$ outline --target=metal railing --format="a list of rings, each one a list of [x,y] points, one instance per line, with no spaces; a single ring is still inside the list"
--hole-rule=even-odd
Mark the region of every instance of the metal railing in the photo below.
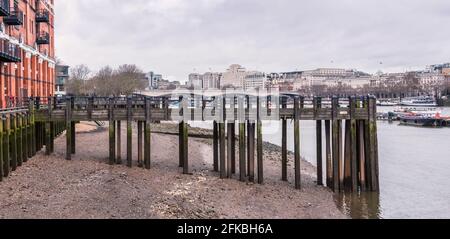
[[[20,49],[18,45],[13,44],[8,40],[4,39],[0,39],[0,53],[2,56],[0,57],[4,59],[0,60],[0,61],[13,62],[19,62],[21,59]]]

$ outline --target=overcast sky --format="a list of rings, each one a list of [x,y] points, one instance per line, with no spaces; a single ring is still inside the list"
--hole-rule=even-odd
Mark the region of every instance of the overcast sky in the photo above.
[[[57,56],[69,65],[86,64],[94,71],[105,65],[136,64],[145,71],[157,71],[170,79],[184,81],[190,72],[225,71],[230,64],[238,63],[250,70],[273,72],[303,70],[321,67],[339,67],[360,69],[371,73],[381,70],[390,72],[424,68],[428,64],[450,62],[450,1],[445,0],[174,0],[56,0],[56,44]]]

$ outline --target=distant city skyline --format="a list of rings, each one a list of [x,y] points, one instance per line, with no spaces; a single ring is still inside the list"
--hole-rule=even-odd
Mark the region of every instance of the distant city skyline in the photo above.
[[[450,2],[434,0],[428,1],[421,0],[399,1],[376,0],[359,1],[307,0],[303,1],[285,0],[276,1],[260,0],[136,0],[122,1],[100,0],[58,0],[55,4],[59,15],[56,27],[56,55],[69,65],[87,64],[94,71],[106,65],[135,64],[145,71],[153,70],[162,74],[168,79],[185,82],[191,72],[223,72],[232,64],[239,64],[247,68],[265,72],[281,72],[322,68],[337,68],[356,69],[370,73],[380,70],[384,72],[399,72],[422,69],[426,66],[450,61],[450,33],[443,24],[450,21]]]

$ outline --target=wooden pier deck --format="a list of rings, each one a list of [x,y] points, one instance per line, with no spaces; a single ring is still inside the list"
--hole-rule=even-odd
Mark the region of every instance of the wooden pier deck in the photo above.
[[[177,97],[165,96],[152,97],[144,96],[116,97],[112,98],[98,97],[35,98],[27,99],[25,107],[1,110],[2,120],[0,127],[0,148],[1,178],[32,157],[45,146],[46,155],[54,151],[53,140],[66,130],[66,159],[71,161],[71,156],[76,153],[75,136],[75,123],[82,121],[109,121],[109,165],[121,164],[120,152],[121,138],[120,132],[123,121],[127,130],[126,164],[131,167],[133,162],[132,153],[133,147],[132,124],[137,123],[138,139],[138,162],[143,168],[151,169],[151,124],[169,121],[179,123],[179,166],[183,168],[183,174],[189,174],[188,141],[189,134],[187,124],[191,121],[200,121],[213,124],[213,145],[214,151],[213,170],[218,172],[221,178],[231,178],[233,174],[238,173],[240,180],[264,183],[264,169],[262,121],[282,121],[282,157],[280,165],[282,169],[281,180],[287,180],[288,163],[287,158],[287,134],[293,134],[295,141],[294,155],[295,188],[301,189],[301,150],[300,133],[302,121],[316,121],[316,139],[317,155],[317,185],[325,185],[336,191],[379,191],[378,146],[376,115],[376,99],[371,97],[360,97],[323,99],[318,97],[309,99],[296,95],[268,95],[260,97],[252,95],[231,95],[202,96],[191,94],[186,94]],[[294,132],[288,132],[287,126],[288,119],[294,121]],[[239,150],[238,159],[234,155]]]

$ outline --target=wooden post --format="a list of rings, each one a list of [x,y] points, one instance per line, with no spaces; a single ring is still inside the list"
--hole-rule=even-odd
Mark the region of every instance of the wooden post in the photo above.
[[[248,174],[249,180],[250,182],[254,182],[255,176],[254,170],[255,166],[255,125],[252,121],[248,121],[247,125],[248,135],[248,141],[247,145],[248,149],[247,155],[248,153],[247,159],[248,157]]]
[[[344,188],[344,162],[343,155],[344,151],[343,146],[344,146],[343,137],[343,127],[342,120],[338,120],[338,139],[339,165],[338,169],[339,179],[339,185],[341,192]]]
[[[122,133],[121,126],[121,122],[119,119],[117,122],[116,120],[117,130],[117,136],[116,141],[117,139],[116,146],[117,150],[116,157],[116,164],[122,164],[122,160],[121,145],[122,147],[121,138]]]
[[[365,130],[364,121],[360,119],[357,123],[357,127],[358,131],[357,136],[358,134],[358,159],[359,169],[358,167],[359,175],[359,185],[362,192],[366,192],[366,187],[365,158],[365,141],[364,128]]]
[[[227,177],[226,160],[226,144],[225,129],[226,109],[226,101],[225,97],[223,97],[222,102],[222,108],[221,106],[222,112],[221,111],[222,116],[221,123],[219,123],[219,136],[220,140],[219,145],[220,143],[220,166],[219,164],[220,172],[220,178],[223,179]]]
[[[182,120],[179,124],[179,167],[183,167],[184,159],[183,161],[184,151],[184,143],[183,138],[184,124]]]
[[[183,153],[184,151],[183,160],[183,174],[187,174],[191,173],[189,171],[188,153],[189,151],[188,142],[188,126],[187,122],[183,122],[183,142],[184,148]]]
[[[227,128],[227,160],[226,165],[227,177],[230,178],[232,177],[232,154],[234,154],[234,152],[232,150],[232,133],[233,135],[232,129],[232,125],[231,121],[228,121]]]
[[[301,189],[301,164],[300,143],[300,112],[299,97],[295,95],[294,100],[294,140],[295,168],[295,188],[297,189]]]
[[[327,187],[332,188],[333,176],[333,165],[332,161],[331,144],[331,122],[330,120],[326,120],[325,123],[326,151],[326,169]]]
[[[246,153],[245,149],[246,145],[245,140],[246,140],[245,127],[245,123],[241,123],[243,122],[239,123],[239,167],[240,177],[240,181],[244,182],[246,179]]]
[[[374,192],[379,192],[379,176],[378,155],[378,146],[377,131],[376,112],[377,114],[376,107],[376,99],[373,97],[369,97],[369,125],[370,143],[370,147],[371,181],[371,190]]]
[[[133,118],[132,111],[132,97],[128,96],[127,99],[127,166],[131,168],[132,166],[132,154],[133,156],[132,149],[132,116]]]
[[[346,119],[345,124],[345,133],[344,158],[344,187],[346,191],[351,191],[352,183],[351,160],[352,162],[351,142],[351,121]]]
[[[144,165],[146,169],[150,169],[151,167],[151,104],[150,99],[146,98],[145,103],[145,110],[146,108],[145,118],[146,118],[144,130]]]
[[[51,100],[52,102],[52,97],[48,97],[48,111],[47,120],[45,123],[45,137],[46,141],[45,155],[47,155],[47,156],[51,154],[51,129],[50,122],[52,119],[52,105]]]
[[[137,123],[137,127],[138,135],[137,133],[138,143],[138,152],[137,150],[138,156],[138,167],[142,167],[144,166],[143,163],[143,123],[142,121],[138,121]]]
[[[287,144],[287,119],[284,117],[282,120],[282,181],[288,181],[287,174],[288,155]],[[281,98],[282,103],[282,107],[283,109],[287,109],[287,99],[284,97]]]
[[[72,151],[71,146],[72,148],[72,144],[71,142],[72,138],[71,133],[72,133],[71,126],[72,125],[71,120],[72,113],[71,112],[72,106],[71,102],[71,98],[70,96],[66,98],[66,160],[71,160]]]
[[[240,181],[244,182],[245,180],[246,182],[246,169],[247,171],[246,162],[246,126],[245,121],[246,123],[245,109],[244,111],[245,106],[244,97],[240,95],[238,103],[239,115],[240,116],[238,120],[239,120],[239,167]]]
[[[30,98],[29,103],[29,118],[30,130],[29,135],[30,133],[30,139],[29,141],[31,142],[30,149],[30,153],[29,157],[31,158],[32,157],[36,154],[36,133],[35,120],[35,116],[34,99],[32,98]]]
[[[111,98],[109,100],[109,163],[110,165],[114,165],[116,158],[116,150],[115,145],[116,147],[115,136],[115,130],[114,111],[114,100],[115,99]]]
[[[322,144],[322,121],[317,119],[316,124],[316,134],[317,162],[317,184],[320,186],[324,185],[323,184],[323,165]],[[322,101],[320,97],[315,98],[315,110],[316,118],[318,118],[318,112],[321,107]]]
[[[179,124],[179,167],[183,167],[184,160],[183,157],[185,155],[184,152],[184,141],[183,137],[184,127],[184,122],[182,119]],[[181,95],[179,99],[180,114],[181,114],[184,116],[183,102],[183,98]]]
[[[10,147],[10,132],[11,134],[10,127],[10,114],[6,114],[4,119],[3,120],[3,169],[3,173],[4,177],[8,177],[10,173],[11,169],[10,168]]]
[[[220,154],[219,166],[220,174],[220,178],[223,179],[227,177],[226,162],[226,150],[225,123],[219,123],[219,143],[220,151],[219,156]]]
[[[16,119],[15,117],[16,123],[16,131],[15,129],[16,137],[17,150],[16,152],[17,162],[17,166],[19,167],[23,165],[23,157],[22,159],[23,154],[22,135],[22,127],[21,122],[22,124],[21,117],[21,113],[19,112],[17,113],[16,114]]]
[[[371,151],[370,147],[371,143],[370,126],[368,118],[367,120],[364,120],[364,141],[365,161],[365,174],[366,190],[371,191],[372,191],[372,185],[371,178],[372,180],[371,172],[372,174],[371,163]],[[367,97],[364,98],[364,102],[363,104],[368,113],[368,117],[370,118],[370,116],[369,101]]]
[[[11,170],[14,171],[16,170],[18,166],[17,149],[17,127],[16,122],[17,124],[16,116],[17,118],[16,114],[11,114],[11,119],[10,117],[11,125],[11,137],[10,141],[11,157]]]
[[[338,118],[338,103],[339,99],[333,96],[332,101],[332,154],[333,176],[333,189],[336,193],[337,192],[339,191],[339,180],[340,182],[339,173],[339,156],[340,152],[339,147],[339,122],[337,116]]]
[[[264,180],[264,167],[263,162],[264,164],[263,155],[263,138],[262,127],[261,112],[260,114],[261,108],[261,104],[259,96],[258,95],[257,102],[257,162],[258,180],[258,184],[263,184]]]
[[[231,158],[231,173],[234,174],[236,173],[236,132],[236,124],[234,121],[231,125],[231,153],[232,151]]]
[[[217,121],[214,121],[213,124],[213,149],[214,153],[213,164],[213,168],[215,172],[219,172],[219,132],[218,125]]]
[[[54,152],[54,148],[55,128],[54,123],[52,117],[54,104],[57,103],[54,101],[56,101],[53,97],[49,97],[48,100],[48,110],[50,125],[49,124],[50,132],[50,138],[49,143],[50,153],[52,153]]]
[[[27,137],[28,133],[27,122],[27,112],[26,114],[25,112],[21,114],[22,136],[22,159],[24,163],[28,161],[28,144]]]
[[[72,130],[71,135],[72,139],[71,140],[72,145],[71,148],[72,152],[70,153],[75,154],[76,152],[76,122],[74,121],[72,121],[71,126],[71,132]]]
[[[71,147],[72,154],[75,154],[76,152],[76,122],[72,120],[71,122],[71,126],[70,128],[72,132],[71,133],[71,138],[72,136],[71,142],[72,146]],[[75,109],[75,98],[72,97],[71,100],[71,111],[73,114],[73,110]]]
[[[352,190],[353,192],[357,192],[358,188],[358,165],[357,134],[357,130],[356,111],[357,103],[356,98],[352,97],[351,96],[350,101],[351,122],[350,137],[350,141],[351,147],[350,145],[351,153],[351,178]]]

